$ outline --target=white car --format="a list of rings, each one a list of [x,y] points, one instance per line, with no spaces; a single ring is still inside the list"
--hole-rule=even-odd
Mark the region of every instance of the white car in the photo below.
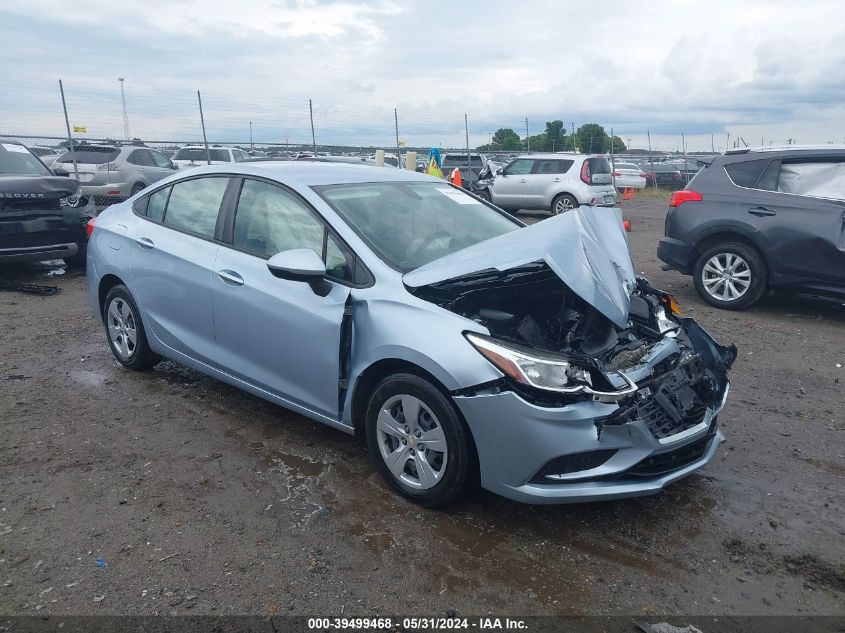
[[[615,187],[618,189],[628,188],[641,189],[646,187],[646,176],[642,169],[637,165],[632,163],[615,163],[613,174]]]
[[[534,209],[549,210],[554,215],[569,211],[579,206],[615,206],[617,199],[617,192],[613,185],[610,164],[604,156],[570,154],[538,154],[519,157],[497,172],[488,189],[491,201],[504,210]]]
[[[173,162],[179,170],[189,169],[195,167],[209,164],[210,157],[210,164],[217,164],[248,161],[251,157],[245,152],[236,148],[229,148],[218,145],[209,146],[208,151],[204,145],[188,145],[178,150],[172,159]]]

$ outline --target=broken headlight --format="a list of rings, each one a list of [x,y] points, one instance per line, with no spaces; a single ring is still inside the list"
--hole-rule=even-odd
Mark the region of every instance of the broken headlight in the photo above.
[[[532,387],[545,390],[566,393],[574,393],[584,391],[591,391],[592,382],[589,370],[575,366],[568,360],[562,357],[474,333],[465,333],[466,338],[483,356],[507,376],[517,382]]]

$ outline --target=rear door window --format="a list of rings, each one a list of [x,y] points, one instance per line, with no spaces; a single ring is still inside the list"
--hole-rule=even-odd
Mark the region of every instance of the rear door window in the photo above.
[[[783,161],[781,165],[777,189],[780,192],[806,196],[838,199],[845,200],[845,161],[813,160],[805,161]]]
[[[167,204],[164,219],[164,224],[205,238],[213,238],[219,211],[229,179],[225,177],[204,177],[179,182],[174,184]]]
[[[759,160],[751,160],[738,162],[726,165],[725,169],[733,183],[741,187],[750,188],[754,188],[768,163],[768,159],[761,159]]]
[[[146,150],[133,150],[127,158],[127,162],[134,165],[141,166],[153,166],[153,162],[149,154]]]

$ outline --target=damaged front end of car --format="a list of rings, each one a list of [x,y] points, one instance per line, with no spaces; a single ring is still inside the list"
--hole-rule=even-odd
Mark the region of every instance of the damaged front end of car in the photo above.
[[[723,439],[716,421],[730,387],[727,373],[736,356],[736,348],[718,345],[694,320],[682,318],[674,298],[634,275],[618,211],[581,208],[541,230],[535,225],[503,238],[498,254],[465,253],[452,262],[436,262],[405,277],[411,293],[484,327],[486,333],[467,328],[467,341],[503,374],[499,380],[459,390],[452,395],[473,429],[484,426],[478,448],[484,486],[506,496],[530,502],[562,502],[650,494],[705,464]],[[462,274],[448,276],[450,268]],[[496,256],[508,261],[494,264]]]

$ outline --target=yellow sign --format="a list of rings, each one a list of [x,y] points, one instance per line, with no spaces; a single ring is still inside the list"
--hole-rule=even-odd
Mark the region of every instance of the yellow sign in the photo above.
[[[398,144],[400,148],[401,147],[405,147],[405,141],[403,140],[399,140]]]
[[[74,125],[73,127],[73,131],[79,133],[87,133],[87,127],[85,126],[78,126]]]

